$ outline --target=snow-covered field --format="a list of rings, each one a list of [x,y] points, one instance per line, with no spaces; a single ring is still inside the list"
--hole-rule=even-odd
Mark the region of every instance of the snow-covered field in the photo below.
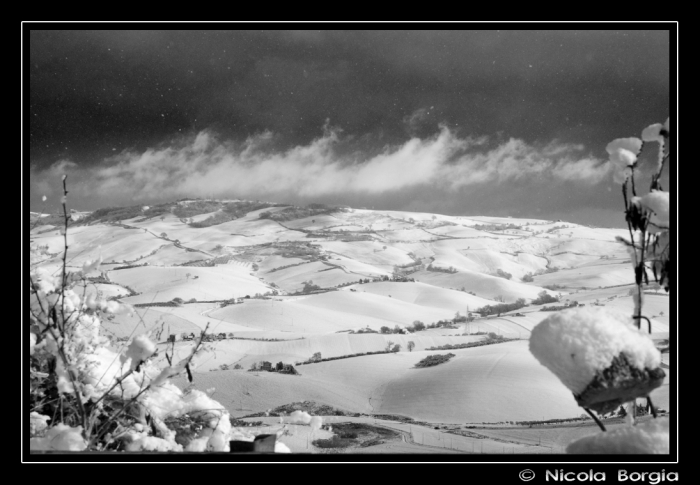
[[[472,312],[481,307],[537,298],[542,291],[588,306],[601,306],[632,313],[633,272],[625,249],[614,239],[625,231],[530,219],[446,216],[393,211],[354,210],[279,222],[259,218],[260,209],[234,221],[203,228],[192,228],[170,213],[160,217],[78,226],[69,230],[69,266],[74,267],[101,256],[106,279],[87,283],[84,292],[140,305],[183,300],[178,306],[138,306],[134,315],[121,314],[103,322],[105,334],[121,338],[159,332],[161,346],[169,335],[176,335],[175,350],[184,353],[191,343],[181,341],[180,333],[198,332],[209,325],[209,333],[227,333],[238,337],[207,343],[209,350],[196,360],[194,386],[200,390],[216,389],[214,396],[236,418],[293,402],[312,401],[356,413],[401,415],[433,424],[485,423],[579,417],[582,413],[570,391],[527,350],[531,330],[550,314],[538,304],[446,328],[433,328],[406,334],[352,334],[348,331],[412,326],[417,319],[426,325]],[[356,452],[440,452],[553,453],[584,428],[551,428],[536,434],[526,429],[480,430],[481,438],[384,420],[379,424],[399,430],[404,438]],[[402,347],[398,353],[359,356],[294,367],[301,375],[246,371],[255,362],[296,364],[319,352],[325,358],[383,350],[391,342]],[[670,331],[668,295],[645,295],[645,315],[651,319],[655,340],[667,339]],[[31,232],[35,244],[47,247],[47,265],[58,269],[63,242],[59,230],[40,225]],[[322,452],[308,443],[332,433],[291,424],[283,440],[294,452]],[[520,340],[457,350],[426,350],[432,346],[482,341],[487,331]],[[434,367],[413,368],[426,355],[455,353],[451,361]],[[669,409],[670,368],[663,386],[652,393],[656,406]],[[311,294],[291,295],[302,290],[308,281],[320,288]],[[273,433],[279,418],[266,418]],[[665,366],[677,356],[664,354]],[[450,272],[424,269],[428,264]],[[195,221],[205,220],[210,213],[193,217]],[[241,370],[218,370],[238,364]],[[522,281],[530,273],[533,281]]]

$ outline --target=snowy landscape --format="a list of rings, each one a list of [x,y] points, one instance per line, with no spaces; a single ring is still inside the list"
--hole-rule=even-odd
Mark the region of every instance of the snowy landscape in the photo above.
[[[22,207],[22,249],[30,255],[23,269],[22,393],[23,451],[32,462],[90,455],[128,462],[131,457],[242,461],[261,453],[260,461],[333,461],[328,455],[350,455],[346,461],[392,461],[391,455],[445,455],[432,460],[478,461],[483,453],[495,461],[582,461],[593,455],[644,454],[677,461],[677,280],[675,198],[677,123],[672,106],[674,23],[656,23],[647,29],[516,26],[454,24],[448,30],[394,29],[269,30],[248,24],[177,25],[175,29],[96,24],[93,29],[23,23],[23,173],[30,186]]]
[[[119,353],[137,335],[148,335],[164,354],[172,346],[176,355],[187,353],[192,344],[188,339],[206,329],[212,340],[192,368],[194,388],[207,392],[235,418],[269,432],[284,428],[281,418],[260,418],[279,406],[308,402],[329,406],[353,417],[323,416],[324,423],[355,422],[378,423],[400,431],[402,437],[371,448],[346,448],[344,452],[393,451],[408,452],[471,451],[476,439],[478,452],[562,453],[566,440],[592,431],[595,424],[583,415],[570,392],[527,351],[532,328],[551,313],[546,307],[599,306],[631,313],[634,281],[626,249],[614,239],[626,231],[591,227],[558,221],[484,217],[467,217],[405,212],[318,208],[313,215],[279,222],[273,215],[303,213],[298,207],[282,206],[256,210],[230,222],[197,228],[190,222],[216,217],[217,211],[184,219],[177,215],[205,204],[226,207],[227,201],[184,200],[160,206],[155,216],[143,215],[112,221],[108,212],[85,214],[68,228],[68,269],[79,271],[85,263],[102,259],[101,269],[79,284],[75,292],[131,305],[133,312],[114,315],[101,323],[101,333],[111,338],[111,349]],[[32,242],[45,252],[43,267],[61,269],[63,238],[61,230],[37,217],[31,232]],[[650,289],[645,299],[656,345],[667,350],[669,334],[669,296],[661,289]],[[330,433],[294,424],[282,439],[292,451],[322,453],[313,443]],[[441,346],[489,342],[485,345],[451,350],[456,357],[439,366],[415,369],[415,364]],[[668,369],[665,383],[651,394],[657,407],[669,409]],[[292,364],[298,375],[268,372],[261,368],[263,362]],[[492,313],[483,308],[521,301],[518,309]],[[551,296],[551,303],[533,304],[540,294]],[[387,344],[399,350],[369,356],[365,353],[385,351]],[[318,352],[324,361],[305,363]],[[178,385],[185,389],[188,380],[180,378]],[[391,414],[399,421],[382,419]]]

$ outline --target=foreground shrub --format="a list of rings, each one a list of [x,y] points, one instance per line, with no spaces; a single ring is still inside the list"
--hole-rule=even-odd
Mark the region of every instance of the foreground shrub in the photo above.
[[[670,238],[669,193],[662,190],[660,177],[671,152],[665,150],[669,136],[668,119],[665,125],[654,124],[642,131],[642,139],[633,137],[614,140],[606,148],[615,171],[615,177],[621,179],[629,239],[618,237],[618,241],[625,245],[630,255],[635,277],[635,288],[633,294],[634,309],[631,317],[607,309],[571,308],[548,317],[531,330],[530,352],[572,391],[577,402],[597,423],[602,432],[576,440],[567,447],[567,452],[580,454],[669,453],[669,423],[667,419],[657,419],[657,411],[649,396],[651,391],[662,385],[665,373],[661,367],[661,355],[649,335],[652,331],[651,320],[643,314],[643,288],[650,283],[650,276],[668,292],[671,284],[673,271],[669,246]],[[635,180],[637,161],[645,142],[659,143],[657,166],[652,174],[649,194],[638,195]],[[628,426],[609,433],[594,411],[602,415],[613,412],[619,405],[627,403],[624,413]],[[655,420],[636,426],[636,399],[644,396]],[[646,322],[648,332],[643,331],[642,321]]]
[[[86,284],[88,275],[99,271],[101,259],[86,262],[79,271],[68,271],[68,236],[64,230],[63,263],[59,272],[42,267],[42,249],[30,247],[29,295],[29,324],[24,329],[29,341],[29,369],[30,449],[66,451],[100,450],[129,451],[229,451],[229,440],[253,441],[254,435],[232,428],[228,411],[208,394],[191,388],[183,391],[169,380],[184,373],[192,383],[192,367],[198,354],[209,350],[202,344],[206,328],[186,351],[184,357],[177,359],[173,347],[161,351],[166,361],[156,362],[159,330],[134,337],[125,345],[114,344],[101,333],[101,319],[119,313],[132,313],[131,307],[114,300],[105,300],[80,290],[79,285]],[[67,229],[66,187],[64,175],[62,205]]]

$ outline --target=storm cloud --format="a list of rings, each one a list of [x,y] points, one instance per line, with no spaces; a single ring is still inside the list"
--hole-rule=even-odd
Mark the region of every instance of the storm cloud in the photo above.
[[[29,95],[28,106],[31,203],[36,206],[42,195],[59,190],[58,171],[71,173],[73,201],[84,208],[187,196],[270,198],[279,201],[322,201],[449,212],[475,206],[489,213],[503,212],[509,204],[534,216],[555,205],[559,211],[616,210],[619,200],[613,193],[605,146],[616,137],[639,136],[641,128],[669,117],[670,30],[470,30],[286,31],[240,30],[236,24],[229,30],[130,31],[124,30],[31,30],[28,48]],[[512,193],[523,197],[515,203]]]

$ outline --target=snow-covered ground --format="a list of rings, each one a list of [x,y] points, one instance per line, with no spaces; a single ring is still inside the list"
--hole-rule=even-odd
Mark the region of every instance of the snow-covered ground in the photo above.
[[[133,316],[122,314],[102,323],[105,333],[122,338],[160,330],[162,344],[168,335],[199,331],[209,325],[209,333],[233,333],[237,338],[208,343],[210,350],[197,360],[194,386],[203,390],[217,388],[214,396],[236,417],[294,402],[312,400],[352,412],[398,414],[433,423],[469,423],[578,417],[582,413],[569,390],[527,350],[531,330],[550,313],[537,304],[451,328],[429,329],[411,334],[348,334],[349,330],[407,327],[417,320],[427,324],[475,311],[482,306],[537,298],[542,291],[590,306],[597,305],[632,313],[633,272],[625,249],[614,239],[625,231],[530,219],[449,216],[393,211],[356,210],[281,222],[259,218],[260,210],[228,223],[195,229],[171,214],[142,221],[137,218],[114,224],[79,225],[69,230],[69,266],[76,267],[101,255],[109,282],[89,283],[84,291],[140,305],[180,298],[186,303],[176,307],[139,307]],[[394,423],[382,423],[408,433],[413,438],[381,445],[385,452],[421,449],[480,453],[473,443],[484,444],[483,452],[506,452],[503,442],[451,435],[451,447],[444,446],[445,432]],[[362,356],[298,366],[299,376],[246,371],[252,363],[262,361],[296,363],[320,352],[324,358],[381,350],[391,341],[402,346],[399,353]],[[425,350],[433,346],[477,341],[485,337],[475,332],[494,332],[519,341],[449,351],[456,357],[436,367],[414,368],[415,363],[427,355],[449,352]],[[669,338],[669,296],[645,294],[645,315],[651,319],[655,339]],[[34,244],[48,248],[47,265],[58,269],[63,240],[58,229],[42,226],[32,232]],[[315,430],[311,436],[308,426],[292,425],[283,441],[294,451],[306,452],[309,440],[331,436],[326,430]],[[553,435],[536,448],[523,437],[509,452],[550,452],[563,443]],[[656,405],[668,409],[670,368],[665,383],[652,394]],[[310,281],[324,290],[318,293],[289,297]],[[413,281],[360,281],[391,277],[397,268]],[[415,262],[452,271],[446,272],[408,269]],[[205,265],[206,260],[228,255],[234,259],[229,264]],[[189,343],[177,340],[175,350],[186,353]],[[222,365],[242,365],[244,370],[217,370]],[[251,297],[221,308],[223,300]],[[272,299],[255,299],[254,295],[275,293]],[[519,227],[502,230],[494,226],[510,224]],[[677,356],[664,354],[666,365]],[[200,214],[194,220],[205,220],[211,214]],[[528,274],[534,275],[531,282],[521,281]],[[407,347],[410,340],[416,346],[411,353]],[[199,260],[199,266],[181,266]],[[128,297],[129,289],[140,294]]]

